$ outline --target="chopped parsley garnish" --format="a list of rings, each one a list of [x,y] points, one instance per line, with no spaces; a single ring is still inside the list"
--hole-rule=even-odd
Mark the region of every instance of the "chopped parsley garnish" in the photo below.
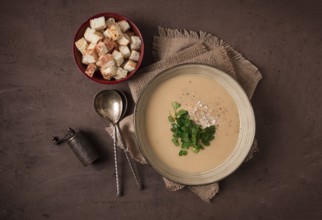
[[[176,102],[172,102],[172,107],[174,111],[174,115],[170,113],[168,119],[171,124],[172,137],[172,141],[176,146],[180,146],[182,148],[179,152],[179,156],[184,156],[188,154],[188,150],[190,147],[193,152],[197,153],[205,147],[203,146],[209,146],[211,141],[215,138],[216,127],[213,125],[203,128],[192,120],[190,118],[188,111],[183,109],[179,109],[182,105]]]

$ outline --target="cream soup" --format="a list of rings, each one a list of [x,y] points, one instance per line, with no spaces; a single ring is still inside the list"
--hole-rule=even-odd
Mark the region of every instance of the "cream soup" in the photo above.
[[[196,173],[205,172],[220,166],[232,153],[239,135],[240,127],[239,116],[235,102],[228,92],[218,83],[205,75],[197,74],[182,74],[174,77],[160,84],[152,93],[147,104],[145,126],[148,143],[159,159],[170,168],[179,171],[190,173]],[[179,156],[178,154],[180,147],[175,146],[172,142],[172,132],[170,131],[171,125],[168,120],[169,113],[172,111],[171,103],[175,101],[180,103],[183,109],[190,110],[199,102],[206,105],[210,114],[216,119],[216,131],[215,138],[208,147],[198,153],[194,153],[189,148],[187,156]]]

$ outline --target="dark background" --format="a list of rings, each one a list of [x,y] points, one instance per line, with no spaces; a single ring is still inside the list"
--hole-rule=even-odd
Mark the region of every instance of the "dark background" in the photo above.
[[[310,0],[268,1],[245,0],[235,1],[197,1],[193,0],[151,1],[147,0],[75,1],[62,0],[56,1],[39,0],[17,1],[2,1],[0,9],[0,61],[0,219],[208,219],[322,219],[322,121],[321,114],[322,2]],[[101,12],[118,12],[132,19],[142,31],[146,46],[143,66],[152,63],[151,52],[152,38],[157,32],[157,26],[207,31],[218,36],[241,52],[259,68],[264,78],[259,84],[252,101],[257,123],[257,134],[260,150],[254,158],[220,183],[221,191],[209,204],[202,202],[196,195],[185,189],[178,192],[170,192],[165,189],[160,176],[148,166],[138,165],[146,189],[139,193],[123,158],[124,194],[123,198],[116,198],[113,165],[112,140],[104,131],[105,122],[97,116],[93,108],[93,98],[100,90],[115,88],[128,92],[127,83],[111,86],[99,84],[89,80],[80,72],[73,60],[72,50],[74,33],[88,17]],[[53,135],[63,136],[68,127],[84,130],[103,155],[103,159],[94,165],[84,168],[66,144],[57,147],[50,141]]]

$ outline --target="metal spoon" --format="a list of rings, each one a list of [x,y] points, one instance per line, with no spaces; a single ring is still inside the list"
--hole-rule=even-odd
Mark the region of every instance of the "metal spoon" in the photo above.
[[[130,168],[134,178],[139,190],[143,190],[143,187],[140,182],[138,178],[138,176],[134,169],[130,159],[127,152],[124,149],[124,153],[128,162]],[[125,93],[119,90],[115,90],[121,95],[123,103],[123,111],[120,120],[124,117],[127,110],[128,105],[128,101],[126,96]]]
[[[97,94],[94,100],[94,106],[97,113],[103,118],[108,120],[113,123],[114,127],[114,149],[115,171],[116,175],[117,195],[120,196],[119,180],[117,163],[116,148],[117,132],[120,134],[118,123],[124,116],[127,110],[128,102],[126,96],[122,91],[114,90],[104,90]],[[125,155],[136,183],[139,189],[142,190],[143,188],[141,185],[136,173],[133,167],[129,157],[126,151],[124,150]]]
[[[120,188],[119,183],[118,167],[117,162],[117,153],[116,149],[117,135],[118,123],[122,115],[123,104],[121,96],[116,91],[112,90],[103,90],[95,96],[94,101],[94,107],[98,115],[107,120],[111,122],[114,126],[114,138],[113,145],[114,155],[115,169],[116,179],[116,183],[117,197],[121,196]]]

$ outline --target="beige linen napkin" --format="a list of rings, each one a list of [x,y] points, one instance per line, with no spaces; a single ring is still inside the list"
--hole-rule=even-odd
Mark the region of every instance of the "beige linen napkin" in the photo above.
[[[153,46],[153,55],[158,61],[153,64],[148,66],[136,73],[135,77],[129,81],[129,86],[135,103],[140,94],[148,83],[157,75],[164,70],[183,63],[200,63],[210,65],[222,70],[237,80],[245,91],[249,98],[251,98],[259,81],[261,80],[262,76],[258,69],[233,48],[222,40],[211,34],[207,33],[173,29],[159,28],[159,35],[154,37]],[[135,142],[135,136],[133,122],[133,114],[120,121],[120,126],[123,138],[124,144],[118,140],[118,146],[128,151],[132,158],[141,163],[146,163],[146,161],[138,149]],[[219,186],[217,182],[216,183],[199,186],[188,186],[188,188],[203,200],[209,202],[219,191]],[[175,183],[163,178],[167,189],[171,191],[178,191],[186,186]],[[245,161],[252,158],[254,152],[258,151],[257,145],[257,141],[255,140],[250,152]],[[111,127],[105,128],[109,134],[113,134]]]

